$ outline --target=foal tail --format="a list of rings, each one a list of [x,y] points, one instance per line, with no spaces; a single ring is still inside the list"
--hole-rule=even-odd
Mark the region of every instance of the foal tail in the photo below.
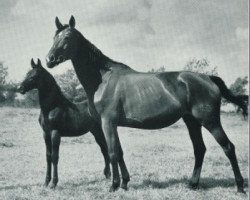
[[[241,108],[243,112],[243,113],[244,118],[247,114],[248,104],[248,95],[235,95],[229,90],[225,84],[225,83],[220,77],[214,76],[209,76],[212,81],[218,86],[223,97],[229,101],[237,105]]]

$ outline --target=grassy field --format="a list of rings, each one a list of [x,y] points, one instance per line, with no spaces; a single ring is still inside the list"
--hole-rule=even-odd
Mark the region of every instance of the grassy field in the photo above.
[[[0,171],[0,199],[105,199],[144,199],[148,200],[171,199],[194,199],[247,199],[247,195],[237,193],[232,170],[228,160],[219,146],[207,131],[203,130],[204,139],[207,149],[201,175],[200,186],[199,190],[190,190],[187,186],[188,180],[192,173],[194,162],[193,149],[186,128],[181,120],[170,127],[163,129],[150,131],[126,128],[119,128],[119,134],[123,149],[126,163],[132,179],[129,184],[129,191],[125,192],[121,189],[114,193],[109,193],[110,180],[105,179],[103,173],[104,162],[99,148],[90,133],[77,138],[63,138],[60,150],[59,169],[59,180],[58,187],[54,190],[42,187],[45,177],[46,162],[45,157],[45,147],[41,129],[38,123],[39,109],[6,108],[0,107],[0,160],[1,164]],[[247,183],[248,179],[248,144],[247,121],[242,120],[242,116],[222,114],[222,123],[229,138],[235,145],[240,168],[246,183],[245,189],[248,195]]]

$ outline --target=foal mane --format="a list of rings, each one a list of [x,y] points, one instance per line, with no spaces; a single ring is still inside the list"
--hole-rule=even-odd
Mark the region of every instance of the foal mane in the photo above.
[[[57,98],[58,96],[61,101],[60,102],[64,105],[69,107],[75,110],[78,110],[76,105],[70,101],[66,98],[61,90],[61,89],[57,83],[55,79],[47,70],[43,68],[43,73],[44,73],[46,78],[42,79],[45,81],[48,81],[49,85],[50,83],[50,88],[56,91],[53,93],[58,95],[57,96]]]

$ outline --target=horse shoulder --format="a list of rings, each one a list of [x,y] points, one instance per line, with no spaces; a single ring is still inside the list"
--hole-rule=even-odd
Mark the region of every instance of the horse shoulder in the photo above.
[[[49,112],[48,116],[48,120],[51,128],[53,129],[57,128],[59,124],[63,123],[63,119],[64,119],[63,113],[65,112],[62,108],[58,107],[54,109]]]

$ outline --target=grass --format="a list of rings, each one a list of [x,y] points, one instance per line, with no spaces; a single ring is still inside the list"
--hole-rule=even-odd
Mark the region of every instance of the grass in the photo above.
[[[103,199],[144,199],[148,200],[169,199],[247,199],[247,195],[237,193],[232,170],[228,160],[209,132],[203,129],[203,135],[207,150],[204,160],[199,190],[191,190],[186,186],[193,170],[194,160],[192,145],[185,126],[181,120],[171,127],[158,130],[144,130],[125,128],[119,128],[119,134],[123,149],[126,163],[132,179],[129,184],[129,191],[125,192],[121,189],[114,193],[107,192],[112,181],[105,179],[103,174],[104,162],[99,148],[90,133],[77,138],[63,138],[60,149],[59,170],[59,180],[58,187],[54,190],[42,187],[45,177],[46,162],[45,157],[45,148],[41,129],[38,123],[39,109],[6,108],[1,106],[0,117],[1,121],[0,138],[0,160],[1,164],[0,173],[0,199]],[[241,116],[229,114],[222,114],[222,123],[229,138],[235,145],[240,168],[246,184],[245,190],[248,192],[247,184],[248,180],[248,144],[247,121],[243,120]]]

